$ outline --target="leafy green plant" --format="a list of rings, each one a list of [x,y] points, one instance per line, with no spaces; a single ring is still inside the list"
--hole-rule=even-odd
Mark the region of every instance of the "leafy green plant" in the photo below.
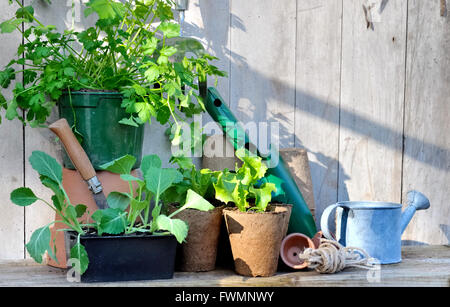
[[[54,106],[63,93],[82,90],[103,90],[120,91],[124,99],[121,107],[125,109],[129,116],[120,120],[121,124],[136,126],[156,119],[159,123],[179,126],[180,122],[205,110],[202,98],[199,94],[199,82],[205,81],[208,75],[225,77],[225,73],[209,63],[217,58],[203,52],[196,57],[184,57],[178,61],[172,60],[178,51],[170,41],[177,38],[180,32],[180,27],[174,20],[172,10],[173,0],[137,0],[129,1],[107,0],[89,0],[84,11],[86,17],[96,13],[97,19],[95,25],[79,32],[72,29],[60,31],[53,25],[46,25],[36,18],[33,6],[24,6],[20,0],[9,0],[10,4],[15,4],[19,7],[14,16],[0,23],[0,33],[22,32],[23,40],[17,51],[17,59],[12,59],[0,73],[0,85],[7,89],[19,73],[23,74],[23,82],[15,82],[12,101],[8,101],[0,93],[0,108],[6,109],[5,117],[10,120],[17,118],[33,127],[44,125]],[[153,25],[155,21],[161,21],[157,28]],[[176,128],[174,139],[180,129]],[[27,111],[23,117],[21,110]]]
[[[226,169],[218,174],[213,184],[215,191],[215,198],[227,204],[231,202],[235,204],[238,209],[243,212],[249,211],[263,212],[267,210],[272,198],[272,192],[276,191],[275,184],[266,182],[261,184],[261,180],[264,176],[267,170],[267,166],[263,163],[261,158],[251,153],[245,149],[240,149],[236,151],[236,155],[243,163],[241,167],[236,167],[235,173]]]
[[[142,161],[141,170],[144,175],[143,180],[131,175],[132,168],[136,161],[133,156],[127,155],[104,165],[104,169],[114,173],[120,174],[121,178],[129,183],[130,193],[112,192],[107,197],[109,208],[98,210],[92,213],[87,212],[89,223],[82,223],[78,220],[86,213],[87,207],[81,204],[74,206],[71,202],[62,184],[62,168],[55,159],[43,152],[34,151],[29,159],[32,166],[39,174],[42,184],[53,191],[52,204],[36,196],[31,189],[24,187],[14,190],[10,196],[12,203],[23,207],[31,205],[37,201],[41,201],[57,213],[62,218],[34,231],[26,247],[32,258],[37,262],[42,263],[42,257],[46,252],[55,260],[55,250],[50,247],[51,239],[49,227],[55,223],[63,223],[68,229],[78,233],[78,242],[70,249],[71,258],[79,259],[81,275],[88,269],[89,259],[86,251],[80,242],[80,236],[85,235],[89,229],[94,230],[100,236],[104,234],[117,235],[129,235],[135,233],[146,233],[158,235],[164,235],[173,234],[180,243],[184,241],[188,232],[188,226],[184,221],[172,218],[181,211],[189,208],[206,211],[214,208],[210,203],[192,190],[188,190],[182,207],[168,216],[161,213],[162,204],[160,195],[182,179],[182,175],[176,170],[161,168],[161,161],[157,155],[145,156]],[[155,207],[151,208],[152,199]]]
[[[50,247],[51,237],[50,226],[55,223],[63,223],[67,228],[84,235],[83,225],[77,220],[86,212],[87,206],[80,204],[76,205],[72,204],[62,184],[62,168],[54,158],[43,152],[38,151],[34,151],[29,159],[32,168],[38,172],[41,183],[46,187],[53,191],[54,195],[51,198],[51,203],[35,195],[33,191],[25,186],[12,191],[10,198],[13,203],[19,206],[25,207],[31,205],[37,201],[41,201],[59,215],[62,220],[56,220],[34,231],[29,241],[26,245],[27,250],[32,258],[37,262],[42,264],[42,255],[47,252],[56,262],[55,255],[56,251]],[[84,254],[80,250],[84,248],[76,245],[71,251],[72,256]],[[87,258],[82,258],[79,263],[86,263]]]
[[[184,205],[184,201],[187,200],[188,192],[191,190],[203,198],[211,201],[215,200],[214,195],[213,181],[218,172],[213,172],[208,169],[197,170],[195,165],[192,162],[192,158],[181,156],[173,156],[170,162],[178,164],[178,172],[181,174],[182,178],[177,184],[169,188],[162,196],[165,203]]]

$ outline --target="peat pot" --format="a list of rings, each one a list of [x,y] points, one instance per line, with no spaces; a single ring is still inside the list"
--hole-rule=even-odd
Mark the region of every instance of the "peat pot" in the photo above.
[[[89,260],[89,264],[85,273],[81,277],[81,282],[103,282],[171,279],[174,273],[177,242],[173,235],[160,235],[138,234],[116,236],[101,236],[88,234],[80,237],[80,243],[85,247]],[[66,244],[70,247],[74,246],[77,241],[78,234],[69,230],[66,234]],[[68,260],[70,257],[70,253],[68,253]]]
[[[277,272],[278,260],[282,241],[286,234],[289,222],[292,205],[272,205],[270,211],[261,213],[253,212],[242,212],[235,208],[227,208],[223,210],[231,247],[236,271],[239,275],[247,276],[272,276]]]
[[[76,130],[82,135],[81,144],[88,156],[93,166],[96,170],[100,170],[100,165],[107,163],[128,154],[133,155],[137,161],[134,168],[138,168],[141,160],[144,134],[144,124],[137,127],[121,124],[120,125],[119,121],[130,116],[121,106],[122,100],[122,95],[118,92],[96,92],[90,91],[81,92],[64,93],[61,97],[58,104],[60,118],[65,118],[71,127],[75,123]],[[63,159],[64,167],[71,169],[75,169],[65,151],[63,151]]]
[[[211,271],[215,269],[219,237],[222,221],[222,216],[223,206],[209,211],[203,211],[192,209],[187,209],[177,214],[176,218],[185,221],[189,226],[188,235],[185,242],[179,246],[179,251],[177,255],[176,267],[181,271],[188,272],[194,272]],[[168,209],[170,213],[174,212],[177,208],[171,204]]]

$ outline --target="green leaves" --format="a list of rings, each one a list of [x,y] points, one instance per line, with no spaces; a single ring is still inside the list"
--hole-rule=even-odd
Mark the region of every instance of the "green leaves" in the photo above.
[[[242,167],[236,172],[245,176],[243,180],[245,184],[249,184],[254,183],[258,180],[264,177],[267,170],[267,166],[263,163],[261,158],[255,155],[250,154],[248,151],[243,148],[236,150],[236,155],[240,160],[244,162]]]
[[[11,81],[15,79],[15,72],[13,68],[9,67],[2,71],[0,71],[0,86],[2,86],[4,88],[8,88],[11,83]]]
[[[157,66],[151,66],[145,71],[144,75],[148,82],[152,82],[157,79],[160,75],[159,71],[159,67]]]
[[[102,233],[115,234],[120,234],[124,232],[127,226],[126,213],[119,209],[115,208],[109,208],[101,210],[97,210],[92,217],[97,223],[98,232],[101,236]]]
[[[38,200],[39,198],[34,194],[32,190],[28,188],[23,187],[15,190],[10,194],[10,198],[13,203],[19,206],[28,206],[32,204]]]
[[[122,211],[125,211],[130,203],[130,197],[126,194],[119,192],[112,192],[108,194],[107,201],[110,208],[118,209]]]
[[[89,263],[89,258],[84,246],[79,243],[77,243],[71,248],[70,253],[70,257],[77,260],[79,265],[74,265],[74,269],[78,271],[76,272],[81,275],[84,274],[88,267]]]
[[[34,8],[31,6],[26,6],[19,8],[16,12],[16,18],[19,19],[23,18],[24,19],[29,22],[33,22],[34,18]]]
[[[260,187],[262,188],[256,188],[250,187],[250,191],[253,196],[254,196],[255,200],[255,206],[250,209],[252,209],[256,211],[262,212],[266,211],[267,206],[270,202],[272,198],[272,192],[274,192],[277,190],[275,186],[275,184],[269,183],[265,183],[265,184]]]
[[[180,244],[184,242],[186,237],[187,237],[188,231],[188,227],[187,223],[181,220],[177,219],[172,219],[164,215],[159,215],[156,220],[157,229],[160,230],[164,230],[168,231],[175,236],[177,240]]]
[[[163,34],[165,37],[169,38],[178,37],[180,34],[180,25],[176,23],[173,23],[165,21],[166,22],[162,22],[158,27],[158,31],[159,29]]]
[[[29,161],[33,169],[35,169],[39,174],[47,177],[57,183],[62,185],[62,168],[60,164],[54,158],[43,152],[39,151],[33,151],[31,157],[30,155]]]
[[[173,217],[174,216],[180,212],[186,209],[195,209],[201,211],[209,211],[214,209],[215,208],[210,202],[206,200],[201,196],[193,191],[193,190],[189,189],[187,192],[186,200],[184,205],[179,209],[172,213],[169,217]]]
[[[165,169],[153,167],[149,167],[145,175],[146,186],[148,190],[154,194],[158,199],[160,195],[170,187],[176,180],[180,178],[181,174],[175,169]]]
[[[26,244],[26,248],[31,257],[38,263],[42,263],[42,257],[47,251],[51,257],[55,259],[54,254],[50,246],[51,235],[49,227],[45,226],[34,231],[32,235],[28,244]]]
[[[220,200],[225,203],[233,202],[238,209],[243,212],[250,210],[261,212],[266,211],[268,205],[272,199],[272,193],[277,191],[275,184],[266,182],[259,187],[260,181],[264,176],[267,170],[267,166],[263,163],[261,158],[254,155],[244,149],[236,150],[236,156],[245,163],[232,174],[229,170],[225,170],[218,174],[214,186],[216,199]]]
[[[10,120],[17,118],[33,127],[44,125],[53,111],[56,102],[67,88],[76,91],[81,89],[129,91],[121,105],[129,115],[120,120],[121,124],[137,127],[155,118],[161,124],[179,122],[205,111],[197,83],[206,80],[206,76],[221,76],[225,74],[208,62],[217,59],[205,53],[201,43],[186,39],[171,39],[179,37],[180,27],[174,20],[172,11],[173,1],[140,1],[90,0],[86,2],[85,16],[98,17],[94,25],[80,32],[73,30],[58,31],[55,25],[45,25],[34,16],[35,12],[33,5],[21,6],[10,19],[6,18],[0,23],[0,33],[11,33],[17,28],[23,32],[24,41],[19,45],[17,51],[18,59],[14,58],[0,74],[0,85],[7,88],[15,78],[16,73],[11,67],[15,64],[20,66],[23,73],[22,84],[13,90],[13,97],[9,104],[1,103],[3,107],[7,106],[6,118]],[[148,27],[148,23],[155,20],[161,21],[156,33]],[[196,57],[188,58],[183,55],[191,50]],[[72,48],[80,44],[82,48]]]
[[[11,33],[19,27],[22,23],[23,22],[27,20],[23,18],[18,18],[20,19],[13,19],[7,20],[1,23],[0,26],[0,33]]]
[[[87,209],[87,206],[80,204],[78,205],[76,205],[75,208],[76,217],[79,218],[81,218],[85,213]]]
[[[142,48],[143,54],[149,56],[153,54],[157,47],[158,43],[159,40],[154,36],[150,37],[152,38],[146,40],[145,44],[143,44],[141,48]]]
[[[11,193],[10,198],[13,203],[19,206],[28,206],[39,200],[46,203],[50,207],[57,212],[61,218],[45,226],[34,231],[29,241],[26,245],[27,251],[36,262],[42,263],[42,256],[47,252],[49,256],[56,260],[55,251],[51,249],[50,245],[51,237],[49,226],[54,223],[61,223],[80,234],[84,233],[82,227],[77,219],[84,215],[87,209],[85,205],[80,204],[73,206],[68,199],[62,185],[62,168],[55,159],[43,152],[38,151],[34,151],[29,159],[31,165],[39,174],[39,178],[44,186],[52,190],[55,194],[51,196],[51,203],[36,196],[31,189],[24,187],[18,188]],[[83,248],[79,248],[78,256],[84,266],[83,273],[87,266],[86,261],[87,255],[82,253]]]
[[[110,0],[91,0],[85,5],[88,7],[84,12],[86,17],[95,12],[98,14],[100,20],[105,19],[111,19],[122,18],[126,10],[125,6],[121,3]]]
[[[149,168],[152,167],[156,168],[160,168],[162,167],[162,163],[160,159],[157,155],[147,155],[142,158],[141,167],[143,174],[145,174],[147,173]]]
[[[126,155],[122,157],[108,163],[106,163],[100,166],[103,170],[105,170],[118,174],[130,174],[131,171],[133,167],[136,162],[136,158],[130,155]]]

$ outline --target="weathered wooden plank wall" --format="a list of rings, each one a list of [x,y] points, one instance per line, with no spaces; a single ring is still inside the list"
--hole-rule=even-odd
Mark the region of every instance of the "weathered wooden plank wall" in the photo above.
[[[339,158],[340,167],[338,200],[352,199],[400,202],[401,188],[402,135],[404,91],[406,30],[406,0],[389,1],[381,15],[382,21],[374,24],[374,30],[367,29],[364,15],[362,11],[361,1],[343,1],[342,52]]]
[[[294,147],[295,71],[296,12],[296,1],[284,1],[282,6],[278,1],[266,0],[249,0],[245,1],[235,0],[230,2],[231,34],[230,39],[231,53],[230,86],[230,108],[244,124],[252,121],[256,123],[275,121],[279,122],[279,142],[281,147]],[[256,144],[257,140],[249,133],[250,140]]]
[[[295,130],[295,146],[307,149],[309,156],[311,173],[314,180],[313,188],[315,197],[316,210],[320,213],[327,206],[337,201],[338,173],[340,165],[338,161],[339,147],[339,118],[342,35],[341,31],[342,17],[342,1],[330,1],[326,0],[316,1],[301,0],[297,2],[296,85]]]
[[[61,163],[61,147],[57,141],[54,134],[48,129],[36,129],[26,126],[24,133],[24,164],[25,186],[32,187],[34,192],[41,197],[49,201],[53,193],[41,184],[38,175],[32,168],[28,160],[34,150],[42,150],[52,156],[57,158]],[[24,0],[25,5],[33,4],[36,16],[41,20],[45,20],[49,24],[55,24],[59,29],[63,29],[70,25],[67,21],[67,15],[70,11],[67,7],[67,3],[63,1],[53,3],[51,11],[49,5],[40,1]],[[54,212],[46,206],[39,205],[31,206],[25,208],[25,241],[28,242],[34,230],[48,224],[54,217]],[[49,122],[54,122],[57,118],[57,113],[55,109]]]
[[[25,229],[24,220],[24,209],[13,205],[9,200],[9,193],[14,189],[24,184],[23,155],[24,144],[23,139],[24,132],[21,123],[18,121],[11,122],[4,118],[5,112],[1,111],[2,120],[0,131],[0,208],[1,212],[0,217],[0,258],[11,259],[24,258],[24,233]],[[0,44],[2,52],[0,59],[0,66],[6,65],[15,54],[18,46],[21,42],[21,38],[20,33],[15,33],[7,36],[3,35],[0,36]],[[13,14],[17,8],[16,6],[8,6],[4,3],[0,6],[3,14],[8,15]],[[5,91],[5,98],[10,99],[12,93]],[[20,75],[16,78],[20,80]],[[9,86],[12,90],[13,85]]]
[[[403,238],[412,242],[425,242],[431,244],[448,243],[450,239],[450,99],[450,16],[440,18],[440,1],[425,1],[415,0],[409,1],[408,16],[407,67],[406,75],[405,128],[403,171],[403,195],[406,196],[407,191],[414,188],[419,189],[430,198],[431,206],[426,214],[418,214],[414,217]]]
[[[230,78],[219,80],[218,89],[241,122],[277,121],[280,126],[280,147],[304,147],[309,153],[318,216],[326,207],[338,200],[368,199],[401,202],[410,188],[422,191],[431,199],[432,207],[427,211],[418,213],[405,233],[404,240],[431,244],[449,244],[450,208],[446,201],[450,198],[450,123],[450,17],[440,17],[440,1],[401,0],[388,1],[373,28],[367,28],[361,0],[277,1],[273,0],[191,0],[183,27],[185,35],[201,39],[208,51],[220,58],[219,67],[228,72]],[[16,208],[8,201],[11,189],[26,184],[47,198],[28,162],[28,156],[37,148],[59,157],[61,150],[50,133],[37,129],[22,129],[20,123],[4,121],[0,127],[0,183],[3,187],[0,191],[0,258],[21,258],[25,255],[24,244],[34,229],[53,218],[51,212],[42,211],[42,207]],[[54,1],[51,8],[35,0],[24,0],[38,5],[37,13],[49,23],[62,27],[72,25],[71,1]],[[153,125],[146,128],[145,153],[157,153],[168,159],[170,147],[162,135],[165,128]],[[3,47],[0,64],[4,65],[13,54],[22,37],[16,34],[0,36],[0,42]],[[75,0],[75,27],[82,27],[80,4],[83,0]],[[15,10],[5,2],[0,5],[2,12],[11,13]],[[204,115],[204,124],[211,119]]]

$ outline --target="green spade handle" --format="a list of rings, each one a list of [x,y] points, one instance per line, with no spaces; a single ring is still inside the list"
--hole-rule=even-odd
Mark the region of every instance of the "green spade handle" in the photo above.
[[[265,181],[274,183],[277,187],[277,191],[273,198],[274,201],[292,205],[292,211],[289,223],[288,233],[302,233],[312,238],[317,232],[314,219],[303,197],[286,165],[281,156],[278,153],[278,162],[276,166],[269,168],[264,179]],[[207,92],[206,109],[211,116],[221,127],[236,150],[244,147],[249,148],[250,142],[248,136],[231,111],[227,106],[217,90],[213,87],[209,87]],[[257,148],[257,156],[262,156]],[[262,157],[267,161],[270,161],[270,156],[267,158]]]

